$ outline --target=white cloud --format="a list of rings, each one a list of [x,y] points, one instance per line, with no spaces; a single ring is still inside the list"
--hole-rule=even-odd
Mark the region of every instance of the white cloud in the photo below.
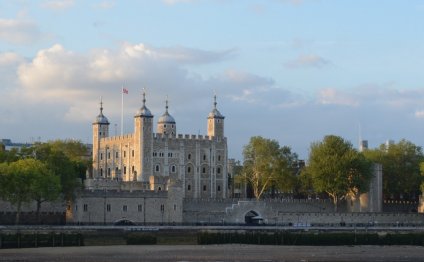
[[[24,61],[23,57],[22,57],[16,53],[12,52],[3,52],[5,53],[0,53],[0,67],[4,66],[15,65],[22,63]]]
[[[32,21],[20,18],[18,19],[0,19],[0,40],[10,43],[15,44],[31,44],[40,39],[41,35],[38,27],[36,23]]]
[[[357,98],[353,95],[347,93],[333,88],[326,88],[320,90],[317,98],[319,103],[324,104],[346,105],[347,106],[358,106],[359,102]]]
[[[75,2],[74,0],[50,0],[42,3],[42,7],[49,9],[56,10],[64,10],[70,8],[74,6]]]
[[[295,59],[290,61],[286,63],[285,64],[286,67],[291,69],[304,68],[308,67],[321,68],[330,64],[330,61],[322,57],[317,55],[312,54],[310,55],[301,55]]]

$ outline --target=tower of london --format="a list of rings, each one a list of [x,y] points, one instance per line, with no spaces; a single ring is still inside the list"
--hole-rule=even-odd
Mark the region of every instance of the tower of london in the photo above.
[[[177,124],[174,118],[169,112],[168,101],[166,101],[165,112],[158,118],[154,132],[154,116],[146,106],[146,95],[143,91],[142,105],[136,112],[134,116],[134,133],[117,136],[110,136],[109,121],[103,112],[103,103],[100,104],[100,112],[92,124],[93,146],[92,171],[85,183],[87,188],[95,189],[108,188],[116,188],[134,190],[140,189],[144,190],[159,191],[167,190],[171,180],[178,181],[182,189],[184,198],[216,198],[220,199],[227,198],[228,194],[227,164],[228,160],[227,151],[227,140],[224,134],[224,117],[217,108],[216,95],[214,98],[212,110],[207,116],[207,135],[190,135],[177,133]]]

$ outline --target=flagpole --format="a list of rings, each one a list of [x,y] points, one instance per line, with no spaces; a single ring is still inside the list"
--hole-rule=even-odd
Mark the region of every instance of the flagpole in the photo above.
[[[124,88],[122,85],[121,94],[121,136],[123,136],[123,111],[124,95]]]

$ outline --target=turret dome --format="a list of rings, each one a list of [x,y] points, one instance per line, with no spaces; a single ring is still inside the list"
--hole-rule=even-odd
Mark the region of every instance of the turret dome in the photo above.
[[[217,105],[216,98],[216,94],[214,97],[214,107],[212,111],[208,114],[208,118],[216,118],[223,119],[225,118],[219,111],[216,106]]]
[[[137,110],[137,111],[135,116],[138,117],[153,117],[153,116],[150,110],[146,107],[145,103],[146,101],[145,96],[145,92],[143,92],[143,103],[141,108]]]
[[[103,115],[103,106],[102,106],[103,104],[101,99],[100,106],[100,111],[99,115],[95,118],[94,123],[97,124],[107,124],[108,126],[109,122],[106,116]]]
[[[168,109],[168,102],[166,99],[166,110],[164,114],[158,119],[158,123],[163,124],[174,124],[176,123],[174,118],[169,114]]]

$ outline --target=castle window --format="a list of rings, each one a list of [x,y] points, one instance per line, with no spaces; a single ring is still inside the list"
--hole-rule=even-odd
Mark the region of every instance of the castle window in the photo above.
[[[109,212],[111,211],[111,205],[109,204],[107,204],[106,208],[108,213]]]
[[[161,191],[162,190],[161,187],[158,187],[158,191]]]
[[[168,157],[172,157],[173,155],[173,153],[172,152],[168,152]]]
[[[206,154],[203,155],[203,160],[206,160]]]
[[[107,171],[107,176],[110,177],[110,172],[111,174],[110,170],[111,171],[109,167]]]
[[[164,124],[164,128],[166,128],[166,124]]]
[[[134,150],[132,150],[132,157],[134,157]]]
[[[161,204],[160,207],[160,211],[163,212],[164,212],[164,204]]]
[[[108,152],[108,159],[110,159],[110,152]]]
[[[173,165],[171,168],[171,172],[174,173],[176,172],[176,166]]]
[[[124,176],[126,173],[126,166],[124,166]]]
[[[101,167],[100,172],[100,176],[103,177],[103,169]]]
[[[189,153],[187,157],[189,161],[191,158],[191,154]]]
[[[118,158],[118,152],[115,153],[115,158]]]
[[[127,212],[127,205],[123,205],[123,212]]]
[[[132,173],[134,173],[134,169],[135,169],[133,165],[131,171],[132,169]]]
[[[221,188],[218,184],[217,191],[221,191]]]
[[[116,167],[115,170],[115,177],[117,175],[119,171],[118,167]]]
[[[155,166],[155,171],[158,172],[160,171],[160,166],[158,165]]]
[[[138,212],[142,212],[142,205],[140,203],[138,206]]]
[[[103,158],[103,153],[101,153],[100,156],[100,160],[104,159]]]
[[[191,167],[189,165],[187,168],[187,173],[191,173]]]
[[[85,204],[83,206],[83,211],[86,212],[88,211],[88,206],[89,205]]]
[[[176,209],[176,204],[174,204],[174,212]]]
[[[217,169],[217,173],[220,174],[221,172],[221,168],[219,166]]]
[[[207,186],[205,185],[203,185],[203,191],[206,191],[207,190]]]
[[[222,156],[218,155],[218,161],[221,161],[221,157]]]
[[[124,151],[124,159],[126,156],[126,151]]]
[[[191,185],[188,185],[187,190],[190,191],[191,189]]]
[[[202,169],[202,173],[205,174],[206,172],[206,167],[203,167]]]

